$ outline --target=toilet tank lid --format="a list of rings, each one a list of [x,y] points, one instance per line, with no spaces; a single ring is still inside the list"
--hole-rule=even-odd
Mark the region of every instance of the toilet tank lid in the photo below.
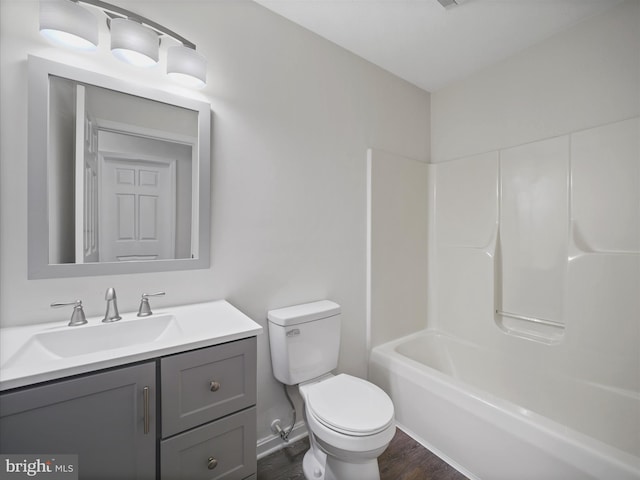
[[[268,321],[281,326],[287,326],[299,324],[330,317],[340,314],[341,310],[338,304],[329,300],[323,300],[314,302],[291,306],[268,311]]]

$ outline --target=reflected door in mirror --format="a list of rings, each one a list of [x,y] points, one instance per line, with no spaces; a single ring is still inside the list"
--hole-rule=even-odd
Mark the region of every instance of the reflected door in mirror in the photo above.
[[[175,161],[141,161],[134,158],[103,156],[101,163],[101,211],[104,225],[109,225],[114,228],[102,228],[100,238],[100,262],[152,260],[175,258],[175,186],[176,182]]]

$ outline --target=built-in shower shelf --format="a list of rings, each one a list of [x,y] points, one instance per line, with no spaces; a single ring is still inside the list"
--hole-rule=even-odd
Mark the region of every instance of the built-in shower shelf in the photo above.
[[[640,242],[627,241],[627,245],[619,245],[620,249],[605,248],[600,245],[595,245],[588,241],[579,225],[575,220],[571,220],[570,250],[569,261],[585,255],[602,255],[615,256],[619,255],[636,256],[640,255]],[[635,242],[635,249],[633,244]]]
[[[499,328],[504,332],[508,334],[547,344],[556,344],[560,342],[564,334],[565,328],[565,324],[561,322],[529,316],[512,313],[496,309],[495,312],[496,316],[495,321]]]
[[[560,322],[549,320],[528,316],[520,315],[512,313],[496,310],[496,314],[501,316],[533,323],[555,327],[564,329],[564,324]]]

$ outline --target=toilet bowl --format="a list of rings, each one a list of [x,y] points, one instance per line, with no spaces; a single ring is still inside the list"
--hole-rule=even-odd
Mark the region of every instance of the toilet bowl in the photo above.
[[[310,449],[302,463],[306,479],[331,480],[380,480],[377,458],[388,446],[395,433],[394,409],[391,401],[385,392],[369,382],[346,374],[341,374],[336,376],[330,375],[300,385],[299,389],[305,405],[305,419],[310,436]]]
[[[297,385],[305,406],[303,414],[309,434],[310,448],[303,459],[303,471],[307,480],[380,480],[377,458],[388,446],[395,433],[394,407],[392,401],[384,391],[368,381],[345,374],[334,375],[330,372],[337,367],[340,341],[341,310],[338,304],[326,300],[268,311],[269,338],[274,376],[285,385]]]

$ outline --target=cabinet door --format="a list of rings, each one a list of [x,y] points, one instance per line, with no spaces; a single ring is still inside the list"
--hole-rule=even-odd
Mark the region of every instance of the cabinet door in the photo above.
[[[162,393],[162,437],[165,438],[256,404],[256,337],[246,339],[162,358],[161,363]]]
[[[245,479],[256,472],[256,409],[253,407],[173,437],[161,442],[161,480],[214,480],[218,479],[233,480]]]
[[[156,418],[155,413],[155,361],[142,364],[33,387],[0,395],[0,452],[4,454],[13,453],[28,454],[78,454],[80,479],[130,480],[155,479],[156,466],[155,429]]]

